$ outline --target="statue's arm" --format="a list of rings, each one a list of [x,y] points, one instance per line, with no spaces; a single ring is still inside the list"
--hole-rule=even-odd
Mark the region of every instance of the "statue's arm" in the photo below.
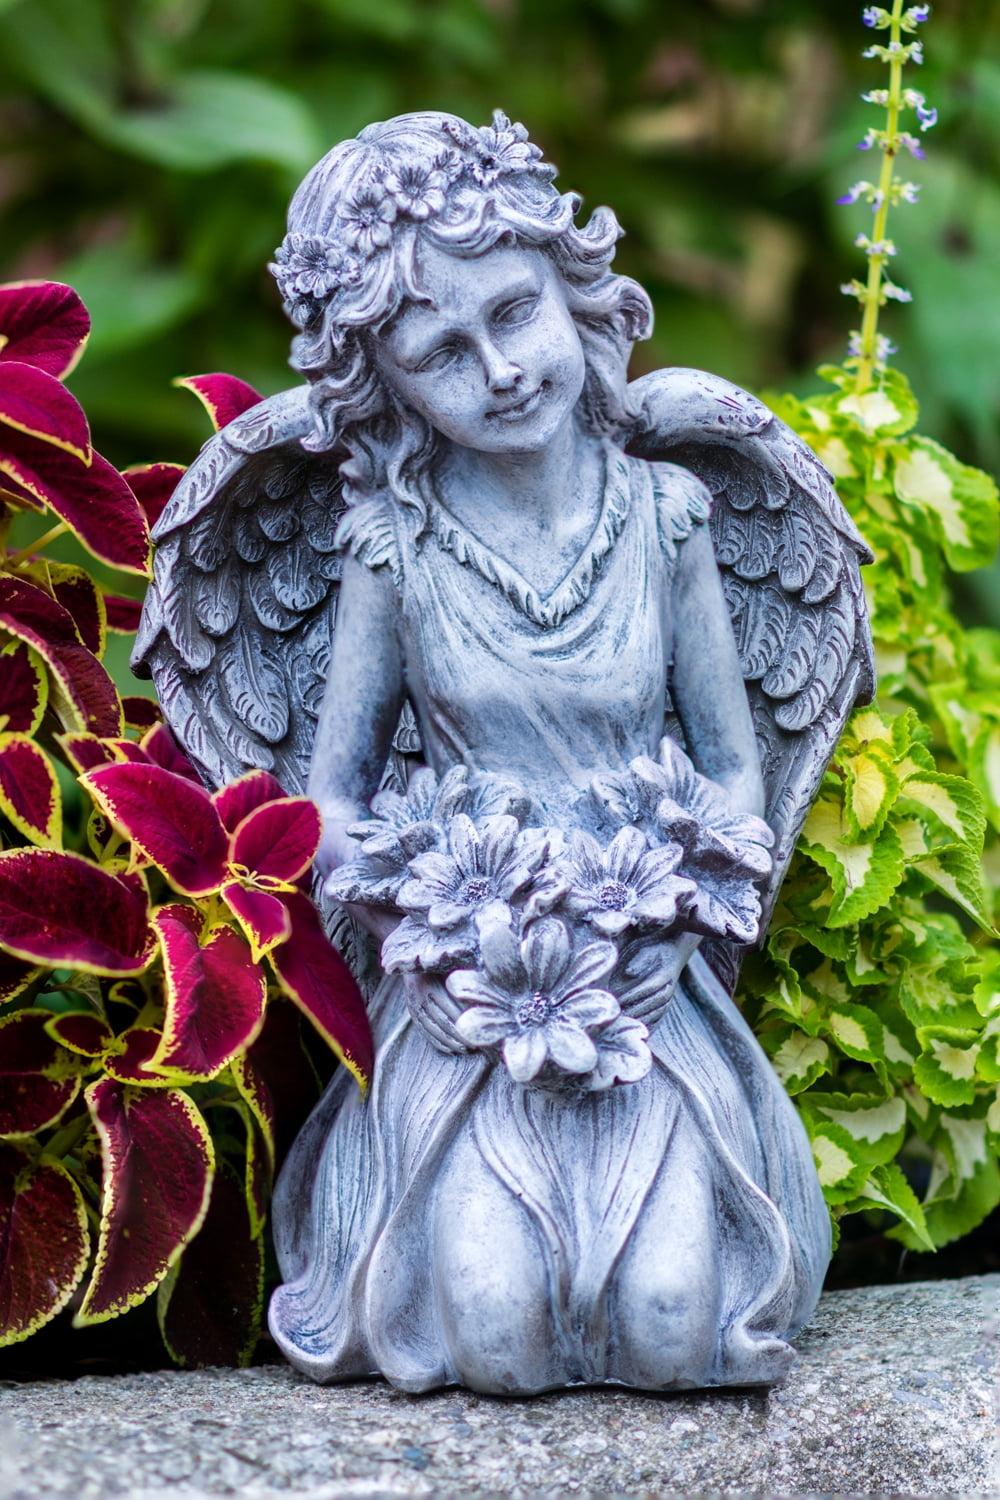
[[[732,627],[707,526],[698,526],[680,546],[671,604],[674,633],[674,667],[671,685],[673,703],[683,728],[689,754],[697,769],[723,786],[739,811],[763,815],[764,795],[758,750]],[[680,974],[702,939],[698,934],[686,932],[656,946],[664,987],[632,1012],[652,1029],[664,1012]]]
[[[764,816],[764,792],[758,748],[730,617],[707,525],[698,526],[680,547],[673,602],[675,630],[672,694],[692,760],[700,772],[724,786],[738,811]]]
[[[316,860],[324,875],[357,855],[357,846],[345,833],[348,825],[368,815],[368,803],[380,785],[404,697],[403,661],[400,641],[398,600],[388,568],[373,569],[349,556],[345,561],[339,595],[336,628],[333,635],[329,673],[324,692],[308,781],[308,792],[320,808],[324,821],[324,837]]]

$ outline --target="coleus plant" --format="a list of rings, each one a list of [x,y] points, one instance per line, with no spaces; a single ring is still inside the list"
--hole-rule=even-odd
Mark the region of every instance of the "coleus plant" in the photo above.
[[[131,632],[138,624],[138,601],[106,590],[86,564],[56,561],[47,549],[67,531],[106,568],[147,576],[150,531],[183,470],[172,464],[139,465],[121,474],[92,450],[86,415],[62,382],[80,356],[90,327],[86,310],[72,289],[51,282],[0,286],[0,948],[0,1346],[27,1338],[73,1300],[78,1326],[114,1318],[155,1293],[164,1344],[182,1363],[249,1359],[260,1332],[267,1202],[277,1159],[317,1094],[317,1076],[299,1031],[304,1016],[364,1086],[371,1070],[371,1043],[361,999],[342,961],[327,941],[309,895],[309,870],[321,835],[318,811],[306,798],[288,797],[270,774],[256,771],[210,796],[148,698],[121,696],[102,661],[108,630]],[[219,426],[257,401],[254,390],[229,376],[185,380]],[[54,524],[19,548],[10,543],[25,514],[46,512]]]
[[[900,176],[900,163],[925,155],[922,140],[938,114],[904,77],[924,56],[917,33],[930,7],[889,7],[866,6],[862,20],[876,36],[864,55],[887,66],[889,84],[865,96],[885,117],[859,144],[881,158],[875,180],[855,182],[839,201],[871,210],[871,231],[856,236],[868,270],[842,288],[861,305],[861,328],[852,334],[844,365],[820,370],[828,389],[804,400],[778,397],[770,402],[832,469],[841,498],[877,556],[865,576],[879,671],[879,701],[851,716],[805,826],[762,952],[745,969],[743,1000],[812,1137],[818,1171],[834,1216],[879,1209],[896,1221],[890,1233],[913,1250],[931,1250],[970,1231],[1000,1204],[1000,951],[996,939],[996,853],[1000,822],[1000,633],[963,629],[950,604],[946,574],[990,565],[998,543],[997,487],[917,429],[918,405],[904,376],[887,364],[895,348],[877,327],[885,302],[909,302],[910,292],[886,273],[898,250],[887,231],[890,208],[917,203],[920,186]]]

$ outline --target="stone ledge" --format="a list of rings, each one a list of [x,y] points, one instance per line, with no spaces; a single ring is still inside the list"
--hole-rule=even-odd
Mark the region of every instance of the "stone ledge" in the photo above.
[[[798,1345],[801,1356],[785,1385],[770,1392],[733,1391],[658,1397],[602,1388],[507,1402],[456,1391],[410,1398],[376,1382],[319,1389],[283,1366],[8,1384],[0,1388],[0,1500],[102,1500],[113,1495],[138,1500],[227,1495],[272,1500],[290,1493],[314,1500],[403,1495],[721,1494],[983,1494],[1000,1490],[996,1452],[999,1276],[829,1293]]]

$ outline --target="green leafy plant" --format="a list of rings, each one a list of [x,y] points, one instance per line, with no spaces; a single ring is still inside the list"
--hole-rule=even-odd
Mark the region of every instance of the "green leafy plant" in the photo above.
[[[74,1299],[77,1326],[115,1319],[156,1292],[163,1343],[179,1362],[244,1361],[259,1339],[269,1185],[282,1147],[317,1096],[317,1078],[298,1036],[301,1012],[364,1086],[371,1068],[371,1043],[360,994],[326,937],[308,894],[308,872],[320,838],[320,814],[307,798],[287,796],[267,771],[252,772],[211,797],[147,697],[121,697],[102,660],[109,629],[130,634],[138,620],[138,604],[99,585],[88,566],[55,561],[46,549],[69,530],[92,559],[141,577],[148,571],[149,531],[182,471],[174,465],[145,465],[122,474],[93,450],[85,412],[62,383],[82,351],[90,325],[74,291],[54,282],[0,286],[0,1144],[0,1347],[28,1338]],[[227,376],[187,381],[219,423],[256,402],[257,392]],[[11,527],[46,511],[54,523],[27,546],[11,546]]]
[[[1000,958],[983,858],[984,840],[1000,833],[1000,633],[963,629],[951,606],[947,575],[989,565],[998,542],[997,488],[991,479],[916,431],[918,406],[907,380],[887,363],[894,349],[877,328],[886,300],[909,301],[910,294],[886,274],[897,248],[886,232],[890,207],[916,202],[919,188],[897,176],[901,155],[924,156],[919,135],[903,127],[907,111],[925,132],[937,120],[920,91],[904,86],[904,69],[923,60],[916,32],[929,7],[867,7],[863,19],[881,38],[865,54],[888,64],[889,85],[866,96],[886,117],[860,144],[882,156],[878,181],[855,183],[840,201],[873,209],[873,231],[857,235],[868,272],[843,288],[859,302],[863,317],[843,365],[819,371],[830,389],[803,400],[779,397],[771,402],[834,472],[840,497],[877,555],[866,577],[879,672],[879,699],[851,717],[805,826],[762,952],[746,968],[743,999],[764,1045],[801,1110],[833,1216],[880,1209],[898,1220],[891,1234],[913,1249],[934,1249],[971,1230],[1000,1203]]]

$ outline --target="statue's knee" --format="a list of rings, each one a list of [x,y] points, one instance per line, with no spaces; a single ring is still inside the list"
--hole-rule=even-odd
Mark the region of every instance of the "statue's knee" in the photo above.
[[[705,1267],[671,1267],[665,1260],[659,1264],[633,1264],[621,1280],[617,1292],[618,1354],[632,1373],[631,1378],[654,1387],[671,1383],[679,1371],[711,1366],[717,1337],[718,1291],[716,1277]]]

